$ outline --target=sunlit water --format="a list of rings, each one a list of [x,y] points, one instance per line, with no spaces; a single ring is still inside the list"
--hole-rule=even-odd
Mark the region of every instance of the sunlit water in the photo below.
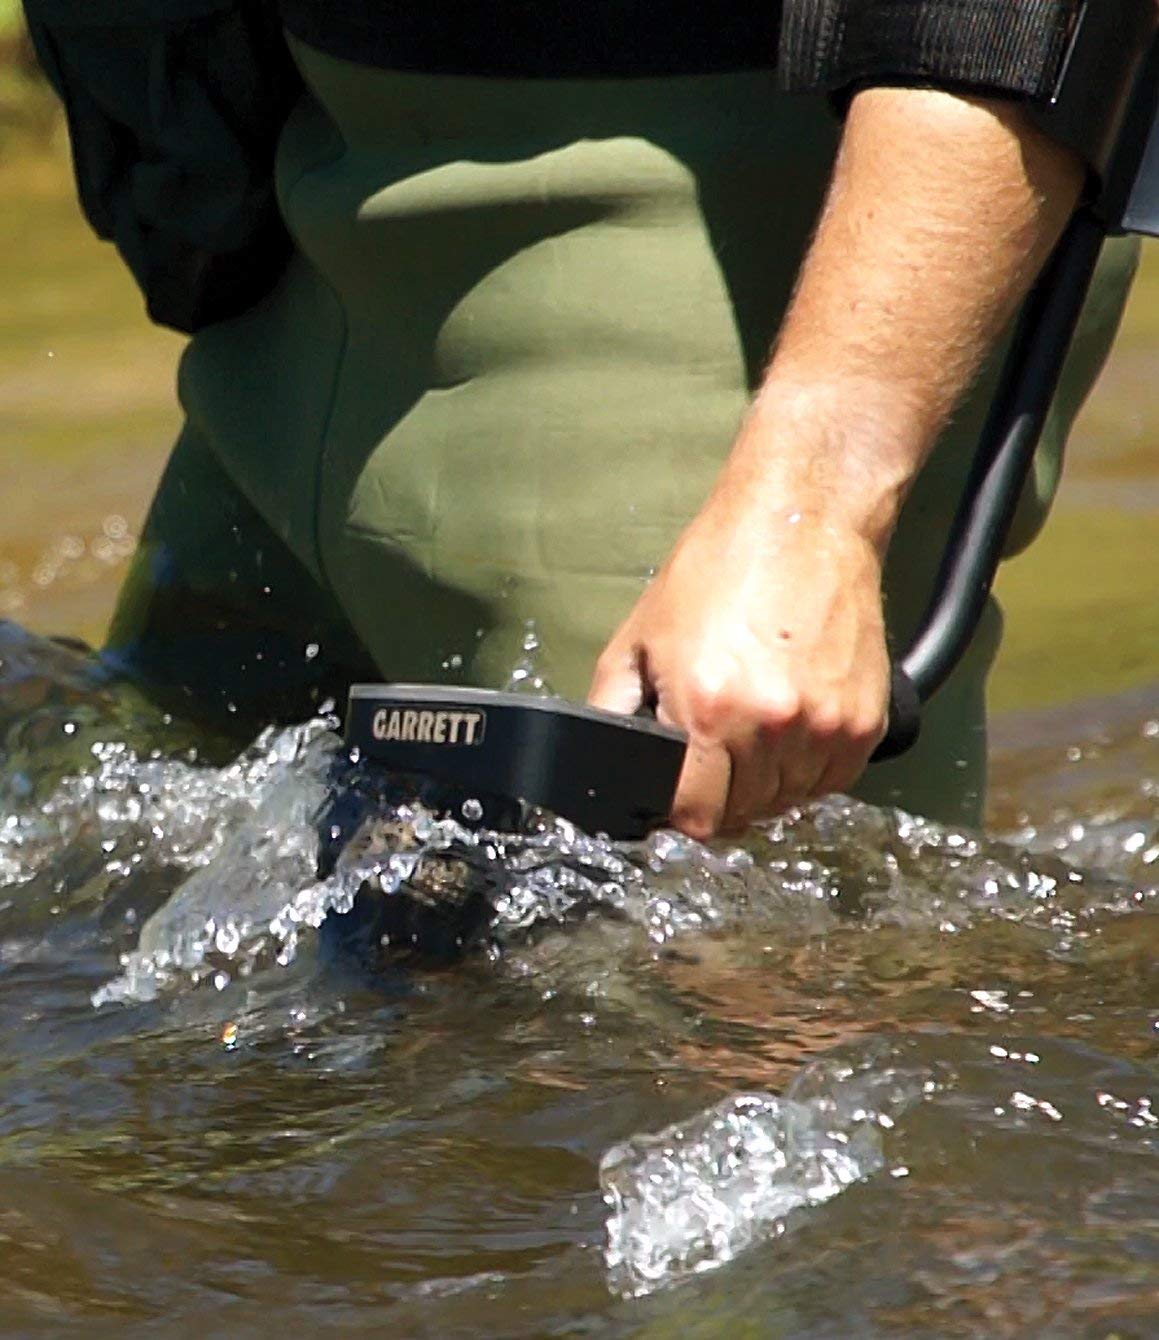
[[[1112,737],[1045,751],[1006,842],[837,799],[768,825],[742,847],[704,847],[669,833],[619,848],[549,818],[522,836],[479,830],[471,808],[443,818],[395,792],[336,859],[320,862],[334,787],[360,784],[326,719],[266,732],[232,761],[99,678],[79,655],[0,625],[0,1315],[5,1333],[274,1336],[286,1332],[418,1336],[1159,1336],[1159,702],[1153,699]],[[370,958],[333,930],[356,898],[405,899],[458,881],[486,889],[486,911],[457,962],[439,967],[397,941]]]

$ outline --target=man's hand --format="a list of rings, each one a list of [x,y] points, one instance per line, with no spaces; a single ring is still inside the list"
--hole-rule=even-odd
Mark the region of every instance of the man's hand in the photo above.
[[[600,659],[590,697],[597,705],[629,713],[654,696],[658,719],[687,728],[691,743],[672,812],[672,822],[695,838],[740,831],[755,818],[853,784],[884,730],[889,675],[881,612],[880,559],[872,545],[850,527],[807,512],[747,506],[740,513],[717,501],[702,511]]]
[[[711,496],[600,658],[590,697],[596,705],[627,712],[653,701],[662,720],[688,731],[691,746],[671,817],[682,830],[702,839],[854,782],[884,729],[888,684],[880,589],[881,566],[902,501],[942,426],[1054,244],[1077,198],[1083,175],[1078,160],[1034,131],[1014,107],[929,90],[869,89],[853,100],[825,211],[763,385]]]

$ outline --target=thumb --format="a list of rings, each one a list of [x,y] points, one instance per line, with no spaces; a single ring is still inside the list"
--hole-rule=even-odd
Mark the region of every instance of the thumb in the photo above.
[[[591,706],[626,715],[635,714],[643,705],[645,693],[639,658],[631,649],[610,644],[599,658],[588,694],[588,702]]]

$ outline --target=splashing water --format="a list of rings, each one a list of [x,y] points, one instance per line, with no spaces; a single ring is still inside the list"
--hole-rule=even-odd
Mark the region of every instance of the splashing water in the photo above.
[[[189,869],[210,864],[242,821],[259,811],[268,792],[279,782],[307,791],[318,760],[336,746],[336,738],[324,739],[325,723],[315,722],[283,732],[267,731],[232,764],[220,770],[172,759],[141,758],[123,742],[96,742],[90,748],[95,770],[65,778],[54,793],[35,811],[10,813],[0,828],[0,881],[16,887],[28,882],[65,850],[99,839],[110,874],[124,873],[147,859],[152,865]],[[289,829],[288,813],[268,816],[272,829]]]
[[[531,696],[550,696],[552,691],[539,667],[539,654],[541,647],[541,640],[534,620],[528,619],[525,624],[521,655],[504,685],[505,691],[525,693]]]
[[[762,1240],[782,1235],[792,1211],[821,1204],[882,1169],[885,1161],[881,1134],[914,1099],[935,1089],[933,1082],[877,1066],[882,1057],[874,1051],[851,1066],[819,1061],[801,1071],[782,1098],[764,1092],[734,1095],[704,1113],[654,1134],[640,1136],[610,1149],[600,1162],[600,1180],[609,1213],[605,1257],[610,1288],[624,1297],[638,1297],[721,1266]]]
[[[96,994],[98,1003],[154,999],[158,991],[222,974],[248,976],[270,957],[287,964],[295,955],[300,929],[318,927],[328,912],[348,910],[359,887],[371,881],[385,898],[398,890],[430,856],[455,848],[492,875],[492,939],[516,947],[533,931],[600,914],[636,928],[657,948],[688,936],[737,926],[801,935],[836,928],[855,913],[864,924],[954,933],[990,916],[1046,932],[1052,953],[1076,953],[1104,919],[1154,903],[1159,886],[1077,871],[1054,853],[1020,851],[997,841],[837,796],[759,827],[743,847],[710,847],[664,830],[635,845],[614,844],[546,815],[528,833],[508,834],[470,828],[453,817],[438,819],[420,804],[388,806],[380,818],[407,840],[338,864],[330,878],[318,880],[318,821],[340,744],[326,720],[280,731],[268,730],[229,767],[214,769],[174,760],[138,758],[124,743],[95,743],[93,772],[67,778],[38,810],[10,813],[0,827],[0,879],[15,888],[29,881],[67,850],[99,843],[108,877],[124,877],[143,864],[191,872],[144,928],[136,950],[125,957],[123,975]]]
[[[143,928],[137,950],[122,958],[123,974],[94,994],[93,1004],[154,1000],[158,992],[185,979],[195,985],[211,976],[219,990],[235,975],[246,977],[272,956],[285,966],[294,958],[299,926],[318,927],[329,910],[347,908],[355,893],[338,880],[324,892],[315,881],[318,853],[317,815],[325,800],[327,773],[338,743],[321,720],[305,726],[262,736],[243,764],[244,785],[237,792],[238,768],[227,769],[200,780],[218,792],[236,797],[235,812],[192,846],[172,846],[184,826],[154,823],[154,832],[194,871]],[[165,786],[151,796],[158,809],[165,810]]]

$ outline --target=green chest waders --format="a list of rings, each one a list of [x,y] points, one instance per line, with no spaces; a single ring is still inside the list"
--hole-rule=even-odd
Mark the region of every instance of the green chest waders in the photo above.
[[[734,436],[783,314],[829,171],[837,130],[822,100],[779,95],[768,73],[629,80],[499,80],[389,73],[331,58],[297,45],[294,52],[311,91],[283,132],[278,165],[279,201],[296,253],[276,291],[242,316],[201,331],[183,359],[180,388],[188,423],[164,477],[110,635],[110,648],[139,678],[254,719],[309,710],[311,700],[358,678],[502,687],[518,666],[564,696],[582,699],[597,654],[705,497]],[[1001,621],[991,600],[970,645],[925,714],[920,742],[906,757],[870,770],[859,794],[945,820],[978,821],[985,779],[984,685]],[[927,602],[997,374],[997,357],[933,455],[909,498],[888,557],[886,610],[894,646],[906,646]],[[1135,260],[1131,243],[1107,247],[1060,384],[1008,547],[1024,545],[1040,524],[1057,483],[1063,438],[1110,345]]]

